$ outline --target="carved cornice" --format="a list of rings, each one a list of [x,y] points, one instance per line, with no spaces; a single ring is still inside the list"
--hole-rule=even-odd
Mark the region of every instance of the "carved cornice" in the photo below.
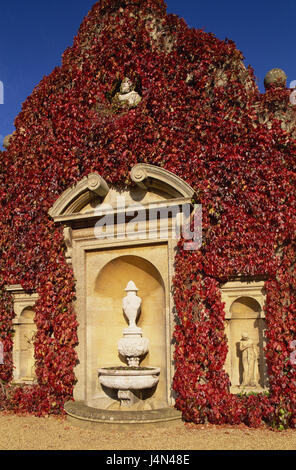
[[[23,311],[27,308],[34,308],[35,304],[39,297],[38,293],[34,292],[28,293],[25,291],[21,285],[5,285],[5,290],[10,293],[13,297],[14,307],[14,311],[16,316],[13,320],[13,324],[19,324],[21,315]],[[22,319],[22,323],[32,323],[31,320]]]
[[[265,281],[245,281],[237,280],[228,282],[221,287],[221,297],[223,302],[225,302],[225,320],[231,319],[231,312],[230,310],[233,303],[237,300],[244,297],[249,297],[257,301],[261,309],[259,316],[259,318],[265,318],[264,307],[266,295],[264,289]]]

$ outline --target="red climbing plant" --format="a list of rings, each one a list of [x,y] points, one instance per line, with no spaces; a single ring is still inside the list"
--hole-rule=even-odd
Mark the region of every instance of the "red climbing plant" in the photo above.
[[[274,110],[283,102],[295,118],[295,109],[288,104],[288,91],[275,86],[264,95],[259,94],[252,70],[243,66],[243,57],[232,41],[222,41],[204,31],[189,28],[183,20],[174,15],[167,15],[164,0],[102,0],[95,4],[83,22],[72,46],[64,52],[62,65],[42,80],[24,104],[15,122],[16,129],[8,150],[0,154],[0,236],[1,336],[5,349],[5,364],[0,366],[0,378],[6,385],[12,378],[13,311],[12,300],[3,287],[8,284],[21,284],[26,291],[36,290],[40,296],[35,309],[37,332],[35,339],[35,356],[38,385],[10,389],[9,405],[11,409],[39,414],[62,412],[64,401],[72,397],[75,380],[77,321],[72,305],[75,298],[75,284],[72,270],[65,262],[62,229],[48,216],[48,210],[64,190],[91,172],[98,172],[111,184],[123,187],[129,184],[128,174],[134,163],[145,162],[160,166],[180,176],[195,189],[198,201],[203,207],[203,242],[200,251],[184,251],[180,242],[176,261],[174,292],[178,320],[174,331],[176,371],[173,386],[177,394],[176,406],[183,412],[184,418],[195,422],[240,423],[257,426],[263,422],[282,423],[283,412],[286,426],[296,425],[296,367],[289,362],[291,341],[296,339],[296,159],[296,142],[283,127]],[[229,378],[224,371],[227,343],[224,331],[224,309],[219,289],[222,282],[238,275],[265,278],[267,338],[266,356],[270,386],[269,395],[237,396],[229,393]],[[117,107],[113,98],[125,76],[132,80],[143,99],[136,108]],[[259,118],[267,110],[271,117],[269,121]]]

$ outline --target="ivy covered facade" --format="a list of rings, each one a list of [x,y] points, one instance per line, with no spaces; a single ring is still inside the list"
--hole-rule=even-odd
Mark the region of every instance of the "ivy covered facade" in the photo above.
[[[259,425],[264,423],[296,427],[296,366],[291,363],[292,342],[296,339],[296,185],[295,107],[290,100],[290,92],[280,79],[268,84],[265,94],[260,94],[251,68],[245,68],[242,55],[232,41],[221,41],[212,34],[189,28],[182,18],[167,14],[163,0],[102,0],[95,4],[81,26],[72,46],[63,55],[62,65],[42,80],[25,102],[15,122],[15,131],[0,159],[0,309],[1,339],[4,345],[4,364],[0,366],[3,408],[40,415],[63,412],[64,403],[72,398],[77,360],[77,319],[73,304],[75,297],[75,279],[66,259],[62,227],[54,223],[48,212],[62,193],[90,173],[98,173],[107,181],[122,188],[130,185],[129,172],[136,163],[150,163],[176,174],[194,188],[197,202],[203,206],[203,243],[198,251],[185,251],[180,241],[175,260],[174,297],[178,320],[174,330],[176,372],[172,386],[176,393],[176,407],[181,410],[185,419],[198,423],[202,422]],[[224,327],[225,311],[220,288],[223,283],[239,276],[246,279],[264,279],[266,295],[265,312],[267,341],[265,351],[269,383],[269,394],[237,395],[230,393],[230,381],[224,367],[228,348]],[[5,286],[19,284],[27,293],[36,292],[34,353],[37,384],[19,387],[12,386],[13,366],[13,301]],[[129,77],[141,99],[137,106],[121,106],[116,99],[124,77]]]

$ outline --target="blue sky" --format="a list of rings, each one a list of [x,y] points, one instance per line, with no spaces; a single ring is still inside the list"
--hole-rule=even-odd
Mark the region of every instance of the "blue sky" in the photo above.
[[[72,42],[84,17],[95,2],[94,0],[13,0],[7,3],[2,0],[0,14],[0,80],[4,85],[4,104],[0,104],[0,148],[4,136],[13,132],[15,118],[21,109],[22,103],[44,76],[49,74],[56,65],[60,65],[62,53]],[[275,67],[283,68],[288,76],[288,84],[296,78],[295,46],[296,42],[296,0],[282,0],[281,2],[273,0],[250,0],[243,2],[236,0],[212,0],[211,2],[195,0],[167,0],[168,12],[177,14],[185,19],[189,26],[203,29],[207,32],[212,32],[220,39],[231,38],[245,55],[245,64],[254,68],[260,90],[264,91],[263,81],[266,72]]]

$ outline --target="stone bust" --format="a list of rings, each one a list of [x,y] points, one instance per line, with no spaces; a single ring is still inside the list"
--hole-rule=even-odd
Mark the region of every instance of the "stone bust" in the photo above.
[[[249,337],[248,333],[242,333],[242,337],[240,343],[240,350],[242,353],[243,377],[243,381],[241,385],[248,387],[254,387],[258,386],[258,376],[259,374],[257,360],[257,354],[255,346],[253,342]]]
[[[120,88],[120,92],[116,95],[118,99],[122,104],[126,104],[130,107],[136,107],[140,102],[142,98],[141,97],[134,89],[135,88],[131,80],[127,77],[125,77],[122,82]]]
[[[136,321],[141,307],[142,300],[137,294],[138,289],[133,281],[129,281],[125,290],[127,294],[123,299],[122,304],[123,310],[125,314],[129,321],[129,329],[139,329],[136,325]]]

